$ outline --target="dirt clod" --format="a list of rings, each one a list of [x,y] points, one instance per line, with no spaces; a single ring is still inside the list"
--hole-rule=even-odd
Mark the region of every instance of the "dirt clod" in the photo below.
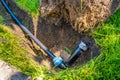
[[[62,57],[65,62],[67,62],[69,57],[70,57],[70,53],[69,55],[66,51],[62,50],[61,51],[60,56]]]

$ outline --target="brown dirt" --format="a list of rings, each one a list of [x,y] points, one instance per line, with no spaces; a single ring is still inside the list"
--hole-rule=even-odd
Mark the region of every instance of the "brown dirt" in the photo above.
[[[72,25],[71,27],[80,33],[84,31],[84,32],[90,29],[93,29],[97,25],[102,22],[104,21],[117,10],[120,6],[120,0],[41,0],[41,5],[40,10],[43,17],[47,17],[48,20],[52,23],[59,25],[61,21],[62,17],[63,18]]]
[[[37,36],[40,41],[42,41],[54,54],[57,51],[65,50],[66,47],[72,50],[70,51],[72,51],[76,48],[77,44],[81,41],[85,42],[89,47],[89,49],[86,53],[82,54],[80,58],[76,61],[75,65],[81,65],[79,64],[84,63],[97,56],[100,54],[100,49],[96,44],[95,46],[95,42],[93,38],[91,38],[93,37],[88,35],[90,34],[84,33],[80,34],[75,31],[70,27],[72,26],[67,23],[63,23],[65,22],[62,23],[64,24],[59,27],[53,25],[51,26],[46,25],[44,22],[38,23],[41,25],[39,25],[37,30],[40,32],[36,33],[39,35]],[[45,25],[42,28],[41,23]]]
[[[14,12],[16,12],[17,17],[20,18],[20,19],[25,26],[27,26],[28,29],[44,44],[48,47],[51,51],[57,55],[60,55],[60,51],[63,50],[65,50],[65,48],[69,48],[72,52],[73,51],[79,42],[82,41],[86,43],[89,47],[89,50],[80,56],[80,58],[75,62],[73,66],[80,65],[87,62],[88,61],[96,56],[98,56],[100,53],[100,49],[95,43],[94,39],[90,35],[86,33],[82,33],[80,34],[72,29],[72,26],[68,23],[65,22],[64,19],[62,20],[61,25],[57,26],[53,24],[49,24],[49,23],[46,19],[39,17],[33,19],[31,16],[32,15],[27,14],[24,10],[20,9],[12,0],[10,0],[8,1],[9,5]],[[21,38],[21,36],[25,38],[25,39],[22,43],[22,45],[28,49],[29,57],[35,61],[39,62],[40,64],[45,66],[49,69],[53,68],[53,64],[51,59],[37,46],[34,42],[24,35],[24,33],[19,29],[17,25],[15,25],[13,21],[10,19],[8,24],[8,22],[7,21],[7,25],[11,26],[11,29],[14,30],[15,34],[19,35]],[[0,14],[1,15],[6,19],[8,17],[10,18],[10,17],[6,12],[4,13],[8,15],[7,17],[4,14]],[[1,10],[6,11],[3,8]],[[55,52],[59,51],[57,52],[59,53],[55,53]],[[1,8],[1,3],[0,6]]]

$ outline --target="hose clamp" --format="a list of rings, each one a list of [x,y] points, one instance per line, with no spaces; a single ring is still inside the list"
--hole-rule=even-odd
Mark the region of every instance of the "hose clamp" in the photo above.
[[[55,67],[58,67],[60,64],[61,66],[61,64],[63,61],[64,60],[60,57],[56,56],[53,60]]]

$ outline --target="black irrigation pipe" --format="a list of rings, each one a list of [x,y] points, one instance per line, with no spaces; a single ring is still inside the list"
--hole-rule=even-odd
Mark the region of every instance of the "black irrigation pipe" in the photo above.
[[[20,21],[14,14],[5,1],[6,0],[0,0],[3,5],[7,11],[11,16],[13,19],[19,26],[31,39],[35,41],[35,43],[36,43],[49,55],[53,60],[55,66],[58,67],[56,66],[63,67],[64,69],[65,66],[62,58],[60,57],[55,56],[51,51],[49,51],[47,47],[41,42],[28,30]]]
[[[25,33],[33,40],[35,41],[33,42],[35,42],[49,55],[53,60],[54,64],[56,67],[65,68],[72,65],[81,54],[83,52],[87,50],[88,48],[88,47],[85,43],[81,41],[78,45],[76,49],[71,53],[70,57],[69,57],[67,62],[64,62],[62,58],[60,57],[55,56],[50,50],[49,52],[49,49],[43,44],[29,31],[20,21],[14,14],[6,3],[5,0],[0,0],[3,5],[7,11],[11,16],[13,19]]]

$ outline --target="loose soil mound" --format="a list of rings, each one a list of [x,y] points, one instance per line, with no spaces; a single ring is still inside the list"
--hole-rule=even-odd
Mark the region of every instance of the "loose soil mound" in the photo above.
[[[62,19],[63,18],[72,25],[73,29],[74,29],[80,33],[81,32],[86,31],[95,27],[100,23],[104,21],[118,9],[119,6],[120,8],[120,0],[39,0],[41,1],[41,5],[40,9],[41,13],[43,16],[43,17],[47,17],[48,20],[52,23],[57,24],[55,25],[60,25],[60,23]]]

